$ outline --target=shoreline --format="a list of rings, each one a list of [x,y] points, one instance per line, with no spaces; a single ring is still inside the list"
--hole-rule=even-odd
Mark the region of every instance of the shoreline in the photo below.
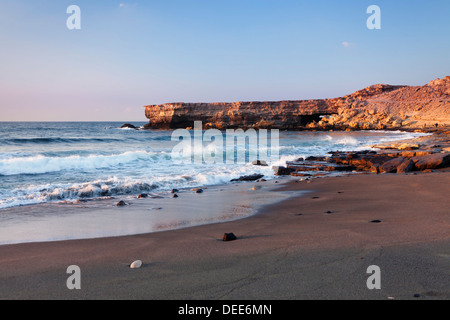
[[[186,227],[174,230],[100,238],[0,245],[0,299],[166,299],[170,300],[237,299],[306,299],[450,299],[450,280],[448,276],[450,265],[450,217],[448,213],[449,201],[450,171],[447,167],[431,173],[413,172],[402,174],[356,174],[300,180],[289,177],[287,183],[263,182],[272,185],[275,193],[298,194],[260,207],[255,214],[237,220]],[[67,275],[66,270],[69,265],[78,265],[82,271],[82,290],[68,290],[66,286]],[[366,286],[368,275],[366,270],[369,265],[379,265],[382,271],[382,290],[368,290]],[[232,232],[238,237],[236,241],[222,242],[222,234]],[[129,269],[130,263],[137,259],[142,260],[143,266],[138,270]],[[259,183],[237,183],[243,189]],[[236,199],[221,195],[230,204]],[[264,190],[258,189],[252,193],[264,195]],[[111,206],[107,210],[118,209]]]
[[[425,299],[450,299],[450,285],[448,275],[450,242],[448,201],[442,201],[449,190],[450,172],[443,171],[429,174],[385,175],[364,174],[316,179],[311,184],[290,182],[281,189],[301,191],[313,190],[305,196],[292,198],[264,208],[255,215],[238,220],[146,234],[118,237],[9,245],[0,246],[0,298],[5,299],[336,299],[413,299],[414,293]],[[367,276],[365,268],[373,264],[380,266],[384,276],[382,290],[369,290],[365,287]],[[66,267],[74,264],[80,266],[83,276],[82,289],[71,291],[66,288]],[[225,232],[234,232],[239,239],[225,243],[220,239]],[[129,269],[129,264],[136,259],[143,260],[143,267],[138,270]],[[380,219],[382,223],[370,223],[374,219]]]
[[[188,188],[178,190],[174,193],[168,192],[159,192],[155,194],[148,194],[144,199],[133,195],[73,202],[56,202],[39,204],[3,209],[6,214],[0,218],[0,245],[40,242],[48,242],[85,239],[107,238],[118,236],[137,235],[192,227],[200,225],[230,221],[241,219],[254,215],[263,206],[282,201],[299,193],[294,191],[278,192],[280,185],[277,181],[286,179],[281,179],[262,182],[253,181],[203,187],[201,194],[196,193],[197,188],[192,189]],[[118,206],[119,201],[126,204],[122,206]],[[13,219],[20,216],[21,220]],[[48,224],[53,227],[48,230]],[[173,198],[175,193],[177,197]]]

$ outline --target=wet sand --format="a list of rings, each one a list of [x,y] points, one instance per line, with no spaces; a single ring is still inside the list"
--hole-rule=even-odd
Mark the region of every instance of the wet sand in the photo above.
[[[450,289],[450,171],[440,171],[431,173],[374,175],[366,174],[316,179],[310,183],[293,181],[280,186],[280,191],[296,190],[309,192],[259,209],[258,214],[240,220],[131,236],[8,245],[0,246],[0,299],[247,299],[450,299]],[[72,264],[81,267],[81,290],[68,290],[66,268]],[[378,265],[381,271],[381,289],[368,290],[366,283],[369,276],[366,269],[371,265]],[[229,242],[220,241],[225,232],[233,232],[239,239]],[[128,264],[137,259],[144,261],[141,269],[130,269]]]

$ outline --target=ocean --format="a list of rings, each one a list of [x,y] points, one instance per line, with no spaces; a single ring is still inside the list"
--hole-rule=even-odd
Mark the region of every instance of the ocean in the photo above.
[[[248,137],[235,146],[229,143],[227,131],[177,130],[147,130],[121,129],[121,122],[0,122],[0,244],[66,240],[128,235],[171,230],[192,226],[240,219],[253,215],[259,208],[301,194],[276,191],[279,178],[275,176],[272,166],[283,165],[300,157],[321,156],[335,150],[367,150],[373,144],[389,141],[412,138],[423,134],[419,133],[371,131],[357,132],[281,132],[247,131]],[[263,174],[267,183],[233,183],[229,180],[252,174]],[[256,159],[267,160],[267,166],[255,166],[250,162]],[[206,191],[200,195],[189,190],[198,186]],[[173,199],[171,189],[179,189],[178,198]],[[137,195],[145,193],[150,196],[145,199],[138,199]],[[126,207],[115,206],[119,200],[125,201]],[[146,123],[132,123],[139,128]]]
[[[231,179],[256,173],[263,174],[267,180],[275,178],[272,165],[284,165],[288,161],[301,157],[325,155],[330,151],[360,150],[369,149],[371,144],[389,141],[412,138],[424,134],[394,131],[324,132],[300,132],[280,131],[277,149],[278,157],[269,161],[267,166],[255,166],[248,162],[244,163],[196,163],[188,161],[178,162],[172,158],[172,150],[180,141],[172,141],[173,130],[147,130],[121,129],[122,122],[0,122],[0,209],[51,202],[72,201],[163,192],[173,189],[201,187],[212,185],[228,184]],[[138,127],[146,123],[132,123]]]

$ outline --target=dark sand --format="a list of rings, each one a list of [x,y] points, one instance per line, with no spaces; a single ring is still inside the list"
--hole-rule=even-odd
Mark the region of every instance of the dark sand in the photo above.
[[[286,184],[283,188],[312,191],[303,196],[291,199],[264,208],[256,215],[240,220],[148,234],[109,238],[9,245],[0,246],[0,299],[450,299],[450,172],[443,171],[426,174],[386,175],[365,174],[341,177],[316,179],[312,183],[300,182]],[[66,268],[74,264],[81,268],[81,290],[68,290]],[[381,270],[381,290],[369,290],[365,284],[369,276],[366,272],[369,265],[378,265]],[[233,232],[239,239],[231,242],[220,241],[224,232]],[[129,264],[138,258],[145,264],[139,269],[130,269]],[[370,223],[377,218],[381,223]]]

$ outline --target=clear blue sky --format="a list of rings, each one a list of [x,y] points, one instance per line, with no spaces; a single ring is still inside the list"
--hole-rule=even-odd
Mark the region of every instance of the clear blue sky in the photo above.
[[[330,98],[344,95],[376,83],[422,85],[433,79],[450,75],[450,0],[419,1],[415,0],[353,0],[339,1],[309,0],[139,0],[133,1],[95,0],[0,0],[0,121],[91,120],[145,121],[143,105],[171,102],[202,102]],[[373,3],[381,8],[381,30],[370,30],[366,27],[367,7]],[[68,30],[66,8],[73,3],[81,8],[81,30]]]

